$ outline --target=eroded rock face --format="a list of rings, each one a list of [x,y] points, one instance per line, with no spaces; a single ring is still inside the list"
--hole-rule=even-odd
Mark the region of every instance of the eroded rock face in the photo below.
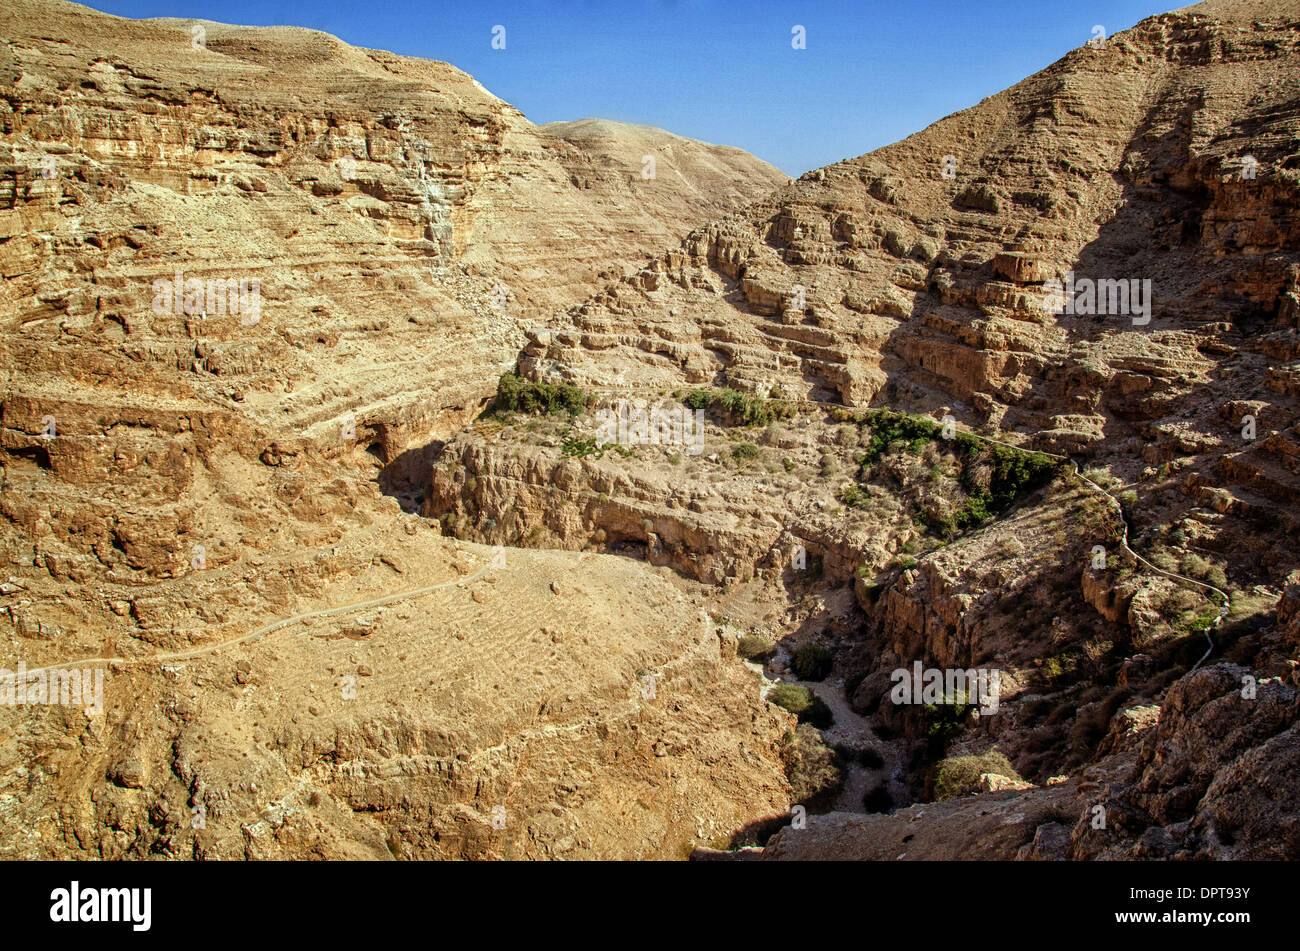
[[[1010,792],[991,782],[989,792],[952,801],[913,806],[885,816],[851,816],[839,812],[811,818],[806,829],[784,829],[770,840],[760,857],[772,860],[845,858],[869,860],[928,859],[1060,860],[1065,859],[1288,859],[1296,855],[1295,782],[1283,778],[1296,756],[1297,691],[1289,685],[1265,682],[1250,701],[1240,697],[1242,668],[1220,664],[1186,676],[1171,689],[1164,708],[1138,707],[1117,714],[1101,758],[1075,779]]]
[[[835,466],[850,471],[854,425],[843,426],[846,444],[827,449],[825,429],[804,416],[779,427],[779,443],[751,464],[733,455],[741,441],[725,427],[706,418],[691,447],[680,443],[598,450],[586,455],[566,454],[564,447],[587,438],[600,441],[596,412],[575,422],[521,419],[504,428],[481,424],[449,441],[438,459],[424,506],[425,514],[441,518],[446,532],[481,542],[597,550],[621,548],[712,585],[761,576],[777,581],[790,574],[793,546],[802,545],[827,578],[847,583],[869,550],[884,564],[892,523],[904,517],[899,505],[886,503],[878,521],[862,518],[851,524],[831,514],[839,484],[827,485],[813,476],[833,451]]]
[[[1293,761],[1297,714],[1294,550],[1298,447],[1296,125],[1283,78],[1297,73],[1297,14],[1216,2],[1151,19],[893,147],[786,182],[746,156],[647,130],[587,121],[537,129],[452,67],[348,47],[317,32],[208,26],[199,48],[182,22],[131,23],[61,4],[7,6],[0,120],[11,162],[0,169],[0,262],[8,321],[0,335],[3,599],[9,654],[35,668],[79,658],[108,668],[103,714],[66,707],[7,710],[1,781],[22,831],[3,843],[13,857],[682,857],[701,844],[749,840],[790,813],[788,756],[796,719],[763,699],[764,683],[737,658],[739,625],[778,640],[765,672],[790,679],[797,647],[824,646],[832,658],[815,695],[828,697],[856,773],[825,747],[807,751],[822,773],[843,773],[835,811],[775,835],[766,858],[1216,858],[1295,855]],[[681,405],[673,390],[722,386],[788,398],[794,413],[753,429],[711,414],[699,446],[603,447],[594,416],[477,418],[500,372],[516,363],[529,379],[582,384],[605,410],[624,398]],[[988,460],[962,484],[957,442],[878,447],[844,403],[919,410],[1012,443],[1088,458],[1125,512],[1062,467],[995,518],[941,540],[928,531],[991,479]],[[888,699],[893,671],[914,665],[1001,672],[1000,707],[974,722]],[[1064,312],[1046,297],[1050,279],[1122,280],[1152,320]],[[930,803],[936,760],[997,749],[1019,775],[984,771],[966,798]],[[1220,628],[1205,590],[1171,577],[1219,571],[1234,603]],[[1163,575],[1123,554],[1122,538],[1164,564]],[[689,186],[656,191],[669,165]]]
[[[5,399],[5,446],[37,457],[43,417],[52,416],[70,442],[100,437],[111,426],[149,431],[137,418],[192,409],[234,417],[289,446],[310,444],[330,454],[367,446],[397,485],[423,480],[428,442],[444,438],[477,412],[524,339],[520,327],[578,300],[656,246],[784,180],[782,174],[744,153],[646,130],[606,127],[604,138],[572,141],[529,124],[520,113],[447,64],[358,50],[317,31],[203,25],[201,38],[183,21],[127,21],[65,3],[9,4],[3,21],[13,68],[0,112],[0,160],[7,169],[0,210],[0,264],[12,326],[2,339],[4,365],[23,371]],[[640,179],[640,165],[620,171],[625,137],[656,151],[673,187]],[[64,447],[50,460],[63,478],[73,467]]]
[[[519,366],[531,380],[581,385],[605,408],[620,400],[671,400],[691,388],[724,387],[792,402],[799,414],[756,431],[718,423],[703,458],[673,462],[662,447],[585,459],[562,446],[592,433],[586,414],[564,434],[535,433],[522,419],[456,437],[433,473],[425,511],[467,538],[582,548],[616,547],[729,589],[751,577],[793,591],[782,547],[801,538],[825,562],[829,586],[852,581],[860,613],[841,628],[837,668],[855,713],[884,728],[910,775],[908,795],[924,799],[939,722],[885,701],[894,667],[996,668],[1004,674],[1001,711],[955,729],[945,742],[953,754],[1002,750],[1034,788],[986,795],[1051,805],[980,853],[1007,858],[1174,857],[1274,854],[1259,830],[1279,817],[1248,796],[1244,776],[1268,743],[1284,753],[1295,710],[1280,701],[1233,710],[1202,697],[1178,707],[1225,660],[1292,690],[1295,640],[1289,584],[1297,525],[1296,301],[1300,254],[1294,116],[1273,76],[1297,74],[1300,12],[1285,6],[1214,3],[1152,18],[894,146],[808,174],[739,213],[697,229],[678,246],[531,333]],[[1066,476],[978,530],[940,542],[915,521],[951,483],[952,454],[898,449],[859,470],[865,434],[851,437],[830,405],[905,408],[1015,445],[1073,456],[1105,490]],[[920,857],[955,857],[955,828],[991,836],[976,805],[914,806],[906,817],[834,815],[773,840],[772,855],[893,858],[914,828]],[[1217,776],[1236,776],[1224,808],[1248,835],[1215,839],[1196,805]],[[1227,729],[1232,716],[1245,720],[1236,746],[1213,752],[1203,729]],[[1109,801],[1108,836],[1092,836],[1091,809]],[[1232,612],[1221,622],[1209,591],[1231,589]],[[1164,752],[1149,762],[1141,744],[1161,733]],[[1053,296],[1053,280],[1072,286],[1071,307]],[[743,440],[751,464],[727,462]]]
[[[1295,478],[1296,408],[1282,364],[1294,360],[1297,243],[1295,130],[1270,76],[1295,70],[1297,48],[1287,11],[1257,18],[1181,12],[1156,16],[1110,39],[1103,50],[1080,48],[1029,80],[894,145],[805,176],[735,216],[699,229],[633,276],[610,286],[530,340],[522,366],[539,379],[559,377],[594,388],[659,388],[724,381],[747,392],[778,385],[790,396],[953,412],[960,421],[1034,434],[1040,448],[1104,456],[1130,466],[1198,457],[1193,491],[1204,504],[1217,488],[1245,510],[1286,518]],[[1102,283],[1093,313],[1051,302],[1047,280]],[[1242,441],[1241,416],[1255,414],[1259,438]],[[1150,281],[1150,314],[1138,307],[1142,281]]]
[[[539,129],[452,66],[351,47],[318,31],[116,19],[70,3],[20,0],[0,10],[0,513],[0,597],[6,665],[108,664],[101,715],[63,707],[6,707],[0,766],[7,822],[23,829],[0,846],[12,857],[406,857],[683,856],[690,847],[787,808],[790,792],[779,750],[794,720],[759,700],[759,687],[689,601],[645,567],[617,561],[601,566],[524,552],[487,577],[493,551],[459,547],[413,510],[438,444],[474,418],[525,340],[521,326],[577,301],[656,247],[786,179],[747,154],[639,128]],[[656,150],[659,180],[621,166],[631,145]]]

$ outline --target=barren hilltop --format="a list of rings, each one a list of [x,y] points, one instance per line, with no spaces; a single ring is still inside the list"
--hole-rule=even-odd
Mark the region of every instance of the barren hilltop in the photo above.
[[[39,701],[0,709],[0,855],[16,858],[1286,858],[1300,854],[1300,579],[1295,558],[1300,490],[1300,2],[1215,0],[1144,20],[899,143],[791,180],[745,152],[598,118],[536,126],[451,65],[359,49],[318,31],[110,17],[61,0],[16,0],[0,11],[0,369],[0,606],[6,659],[57,690],[62,676],[102,671],[102,710]],[[919,688],[934,670],[950,675],[938,700]]]

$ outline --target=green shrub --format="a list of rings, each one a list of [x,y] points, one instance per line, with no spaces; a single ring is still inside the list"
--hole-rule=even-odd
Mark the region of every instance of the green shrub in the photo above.
[[[1188,633],[1202,634],[1211,629],[1219,616],[1218,608],[1212,604],[1179,625]]]
[[[755,634],[744,634],[739,639],[737,650],[737,655],[745,660],[759,662],[767,660],[775,650],[775,643],[769,638]]]
[[[733,458],[739,461],[754,459],[759,455],[759,449],[757,445],[746,441],[736,445],[732,452]]]
[[[863,456],[865,465],[874,465],[895,441],[914,447],[917,452],[940,433],[940,426],[924,416],[914,416],[882,409],[868,411],[854,420],[872,427],[872,435],[864,448]]]
[[[685,406],[693,410],[706,409],[709,405],[712,398],[709,390],[697,389],[688,392],[681,400]]]
[[[851,484],[844,487],[839,495],[839,501],[847,507],[854,508],[866,508],[871,500],[871,496],[856,485]]]
[[[796,412],[795,406],[782,400],[770,400],[751,394],[745,394],[728,387],[721,389],[698,389],[690,391],[681,400],[689,409],[701,409],[712,407],[725,414],[733,425],[752,427],[765,426],[776,420],[793,417]]]
[[[995,750],[991,750],[983,754],[951,757],[943,759],[936,766],[933,774],[935,801],[942,801],[968,795],[978,791],[980,776],[984,773],[996,773],[1018,781],[1022,779],[1005,755]]]
[[[831,650],[819,643],[806,643],[797,648],[792,659],[792,668],[797,677],[802,680],[820,681],[830,674],[834,663],[834,656]]]
[[[564,442],[561,447],[562,454],[577,458],[585,458],[591,455],[600,460],[605,453],[612,450],[625,458],[634,454],[636,449],[624,447],[613,443],[599,443],[596,438],[580,439],[574,437]]]
[[[968,433],[956,433],[950,441],[942,439],[942,427],[927,417],[876,409],[852,418],[873,431],[863,451],[855,455],[861,467],[859,478],[863,480],[884,454],[899,451],[925,455],[935,443],[951,450],[957,458],[958,466],[955,473],[965,497],[955,509],[925,512],[922,524],[942,540],[947,540],[967,530],[979,527],[1004,513],[1022,496],[1047,484],[1059,470],[1060,463],[1044,454],[990,443]],[[854,485],[840,490],[839,499],[846,507],[864,507],[870,498],[860,486]],[[935,463],[930,466],[931,477],[937,479],[944,477],[945,466]],[[987,484],[981,477],[987,471]]]
[[[565,411],[575,416],[584,411],[591,401],[592,396],[579,387],[569,384],[540,383],[527,380],[512,372],[507,372],[500,377],[493,408],[498,411],[504,410],[534,414],[557,414]]]
[[[945,740],[961,732],[975,706],[968,703],[964,692],[950,698],[951,702],[923,705],[923,712],[926,736],[939,740]]]
[[[962,456],[974,457],[979,455],[983,447],[982,442],[976,437],[968,433],[956,433],[952,442],[955,448],[956,453]]]
[[[795,715],[801,723],[807,723],[820,729],[827,729],[833,723],[833,714],[823,701],[808,688],[792,684],[781,683],[774,686],[768,696],[768,700]]]
[[[582,458],[592,455],[602,458],[605,450],[594,437],[586,440],[572,438],[564,442],[561,448],[562,454],[573,457]]]

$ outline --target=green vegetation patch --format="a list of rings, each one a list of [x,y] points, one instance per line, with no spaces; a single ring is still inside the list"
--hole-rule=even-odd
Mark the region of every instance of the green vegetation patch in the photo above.
[[[796,676],[801,680],[820,681],[825,679],[831,672],[834,662],[834,655],[830,649],[818,643],[806,643],[795,650],[792,660],[792,668]]]
[[[991,750],[983,754],[949,757],[942,760],[935,766],[933,774],[935,801],[942,801],[969,795],[979,790],[980,776],[985,773],[999,774],[1018,781],[1023,781],[1005,755],[995,750]]]
[[[625,458],[634,454],[635,449],[625,447],[612,443],[600,443],[596,438],[580,439],[575,437],[564,442],[561,447],[562,454],[576,458],[585,458],[593,455],[596,459],[602,458],[605,453],[612,450]]]
[[[952,452],[958,461],[957,477],[965,497],[963,503],[954,511],[941,515],[926,512],[923,517],[926,528],[942,539],[949,539],[963,532],[980,526],[1001,515],[1021,497],[1048,484],[1058,471],[1062,463],[1042,453],[1018,449],[989,442],[968,433],[957,433],[950,439],[943,439],[941,425],[926,417],[878,409],[846,417],[859,424],[870,427],[872,434],[858,457],[861,462],[858,482],[865,481],[872,469],[887,452],[898,450],[920,455],[932,442]],[[840,494],[840,501],[848,507],[864,507],[871,498],[858,484],[846,487]]]
[[[570,384],[540,383],[527,380],[512,372],[507,372],[500,377],[493,407],[498,411],[510,411],[534,414],[558,414],[564,412],[574,415],[582,413],[590,403],[593,397],[580,387]]]
[[[792,418],[797,412],[795,405],[783,400],[762,398],[756,395],[742,393],[731,388],[716,389],[698,389],[676,394],[683,404],[691,409],[701,409],[712,408],[725,415],[732,425],[751,427],[765,426],[779,419]]]
[[[833,715],[828,706],[808,688],[792,684],[781,683],[774,686],[768,696],[768,700],[795,715],[801,723],[807,723],[819,729],[827,729],[833,723]]]

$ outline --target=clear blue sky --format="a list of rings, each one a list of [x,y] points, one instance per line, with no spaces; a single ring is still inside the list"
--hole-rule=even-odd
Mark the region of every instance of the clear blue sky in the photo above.
[[[817,0],[799,3],[735,0],[499,0],[492,2],[422,0],[91,0],[93,8],[126,17],[192,17],[238,24],[307,26],[334,34],[351,44],[451,62],[538,123],[594,116],[662,127],[677,134],[741,147],[794,175],[884,146],[1006,87],[1049,64],[1090,38],[1095,24],[1113,34],[1154,13],[1176,8],[1183,0],[964,0]],[[806,50],[791,48],[794,25],[806,27]],[[492,28],[505,26],[506,50],[492,50]]]

